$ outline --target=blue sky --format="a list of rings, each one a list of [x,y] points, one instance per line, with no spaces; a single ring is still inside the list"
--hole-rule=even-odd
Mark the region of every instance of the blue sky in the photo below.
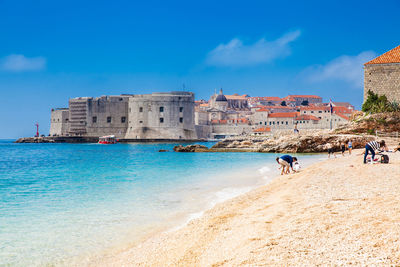
[[[66,107],[69,98],[80,96],[98,96],[108,94],[135,93],[150,93],[156,91],[168,91],[185,89],[195,92],[197,99],[208,99],[215,89],[222,87],[227,94],[239,93],[254,96],[285,96],[289,94],[318,94],[326,100],[349,101],[360,108],[362,100],[362,63],[400,44],[400,1],[198,1],[0,1],[0,138],[14,138],[34,135],[34,122],[39,121],[42,133],[48,134],[51,107]]]

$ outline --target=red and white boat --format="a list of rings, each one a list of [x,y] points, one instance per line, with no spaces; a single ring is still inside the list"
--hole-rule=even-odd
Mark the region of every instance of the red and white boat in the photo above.
[[[107,135],[109,136],[105,136],[99,137],[99,142],[97,143],[102,144],[116,144],[117,142],[117,138],[116,140],[115,135]]]

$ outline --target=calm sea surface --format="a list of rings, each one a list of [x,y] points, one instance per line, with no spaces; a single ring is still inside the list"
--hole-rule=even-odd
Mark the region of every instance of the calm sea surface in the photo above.
[[[175,144],[123,144],[109,145],[87,144],[15,144],[10,141],[0,141],[0,265],[21,266],[66,265],[71,261],[102,253],[111,249],[129,245],[156,231],[178,227],[219,202],[233,197],[266,183],[279,173],[275,161],[276,154],[242,153],[176,153],[172,152],[160,153],[158,149],[167,149],[171,151]],[[300,156],[300,161],[305,163],[316,160],[316,156]],[[209,147],[213,143],[204,143]]]

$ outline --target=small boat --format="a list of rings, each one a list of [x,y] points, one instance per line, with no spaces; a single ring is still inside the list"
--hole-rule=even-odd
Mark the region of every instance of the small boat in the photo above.
[[[97,143],[102,144],[116,144],[117,142],[117,138],[116,140],[115,135],[107,135],[109,136],[105,136],[99,137],[99,142]]]

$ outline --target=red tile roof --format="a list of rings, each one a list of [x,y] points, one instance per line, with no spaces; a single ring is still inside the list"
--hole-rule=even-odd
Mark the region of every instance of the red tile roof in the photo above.
[[[310,115],[302,115],[298,117],[297,116],[295,120],[308,120],[319,121],[320,119],[314,116]]]
[[[350,121],[350,118],[340,113],[335,113],[336,115],[348,121],[349,119]]]
[[[249,95],[244,94],[246,95],[241,95],[235,94],[233,95],[226,95],[224,96],[228,99],[235,100],[247,100],[247,96]]]
[[[321,98],[320,96],[312,95],[290,95],[287,97],[291,98],[289,97],[296,98],[316,98],[320,99]]]
[[[252,100],[256,100],[271,101],[281,101],[281,98],[279,97],[250,97],[247,99]]]
[[[270,111],[271,109],[275,109],[292,110],[296,110],[296,108],[285,106],[261,106],[260,109],[256,110],[256,112],[263,112]]]
[[[255,111],[258,112],[269,112],[270,110],[271,109],[265,106],[262,107]]]
[[[366,63],[363,65],[377,64],[396,63],[400,63],[400,45],[391,50]]]
[[[333,107],[333,112],[335,113],[348,114],[352,114],[353,112],[353,110],[347,108],[342,106],[337,106]]]
[[[274,113],[268,114],[268,117],[271,118],[296,118],[294,117],[298,116],[298,112],[284,112],[282,113]]]
[[[253,132],[270,132],[271,130],[271,128],[269,127],[264,127],[260,128],[253,130]]]
[[[300,109],[302,111],[314,111],[318,110],[316,111],[320,110],[324,111],[326,110],[330,110],[330,107],[322,106],[301,106]]]

